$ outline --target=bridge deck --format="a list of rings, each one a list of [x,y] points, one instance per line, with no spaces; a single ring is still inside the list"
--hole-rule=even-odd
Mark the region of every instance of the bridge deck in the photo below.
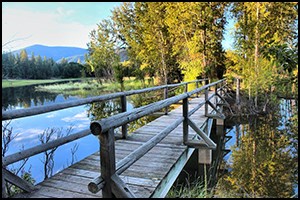
[[[120,175],[121,179],[126,183],[136,196],[141,198],[156,197],[164,197],[190,156],[194,148],[189,148],[182,144],[183,136],[183,129],[181,124],[152,149]],[[48,198],[98,198],[103,196],[101,191],[96,194],[91,193],[87,187],[88,183],[100,175],[100,160],[99,151],[63,170],[49,179],[37,184],[36,188],[33,192],[17,196],[17,197]],[[126,156],[176,120],[178,116],[182,116],[182,106],[179,106],[167,115],[162,116],[135,131],[134,133],[130,134],[126,140],[118,140],[115,142],[116,162],[117,162]],[[205,123],[207,119],[204,115],[204,106],[203,106],[190,117],[200,128]],[[189,101],[189,111],[205,99],[203,94],[198,98],[194,98]],[[189,139],[194,137],[196,133],[193,129],[189,127]],[[209,106],[209,113],[211,109]]]

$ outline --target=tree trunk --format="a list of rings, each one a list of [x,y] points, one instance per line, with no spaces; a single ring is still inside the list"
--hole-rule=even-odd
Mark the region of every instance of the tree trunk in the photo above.
[[[256,14],[257,20],[256,24],[255,41],[255,77],[257,77],[258,77],[258,65],[259,49],[259,8],[260,4],[258,1],[256,4]],[[255,108],[257,108],[258,104],[257,106],[258,96],[258,81],[257,81],[258,79],[256,78],[255,85]]]

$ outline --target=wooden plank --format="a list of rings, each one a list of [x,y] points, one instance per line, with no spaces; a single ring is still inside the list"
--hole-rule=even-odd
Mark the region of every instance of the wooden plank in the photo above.
[[[67,198],[65,197],[72,198],[97,198],[101,197],[99,193],[99,195],[98,197],[93,195],[84,194],[72,191],[72,192],[61,189],[54,186],[46,185],[45,186],[42,182],[40,185],[41,187],[35,193],[35,195],[42,195],[49,196],[53,198]]]
[[[66,179],[64,180],[50,179],[48,179],[41,184],[43,186],[47,186],[59,189],[70,192],[79,193],[83,195],[87,195],[92,196],[99,197],[99,195],[96,195],[90,192],[88,189],[86,184],[78,183],[73,183]]]

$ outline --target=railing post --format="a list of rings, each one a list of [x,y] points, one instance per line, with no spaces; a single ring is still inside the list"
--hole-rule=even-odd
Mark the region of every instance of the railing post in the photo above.
[[[217,94],[218,84],[216,84],[215,87],[215,105],[217,105],[217,101],[218,97]]]
[[[2,165],[2,198],[7,198],[8,196],[6,191],[6,187],[5,182],[6,182],[3,174],[3,163]],[[2,159],[3,161],[3,156]]]
[[[209,79],[206,79],[205,81],[205,85],[209,84]]]
[[[209,115],[208,114],[208,92],[209,88],[206,88],[205,91],[205,116]]]
[[[121,110],[122,112],[126,112],[127,110],[126,95],[122,95],[124,96],[121,96]],[[123,125],[122,126],[122,139],[126,139],[127,137],[127,123]]]
[[[168,87],[167,85],[164,89],[164,99],[167,99],[168,97]],[[168,107],[169,106],[165,107],[165,115],[169,114],[168,113]]]
[[[199,83],[197,79],[196,84],[196,90],[199,86]],[[197,99],[199,96],[197,92],[196,95]]]
[[[185,144],[188,140],[188,98],[189,97],[183,99],[183,118],[184,116],[183,125],[183,144]]]
[[[189,92],[188,91],[188,83],[185,83],[185,93]]]
[[[103,188],[102,191],[103,198],[110,198],[114,197],[113,192],[112,194],[111,180],[111,176],[115,173],[116,169],[115,162],[115,151],[114,134],[114,130],[115,129],[111,128],[106,132],[102,133],[101,132],[99,136],[100,144],[100,157],[101,175],[105,183]]]

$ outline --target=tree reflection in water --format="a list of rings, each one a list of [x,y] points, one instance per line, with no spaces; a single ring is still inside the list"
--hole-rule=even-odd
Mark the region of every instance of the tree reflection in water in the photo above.
[[[285,198],[299,195],[295,190],[298,186],[298,109],[296,105],[292,105],[294,101],[288,100],[284,100],[280,103],[278,102],[277,106],[272,113],[270,113],[265,116],[249,119],[249,123],[241,125],[240,131],[241,135],[237,134],[237,143],[231,147],[232,153],[229,167],[233,170],[219,179],[216,189],[216,195],[223,197],[268,197]]]

